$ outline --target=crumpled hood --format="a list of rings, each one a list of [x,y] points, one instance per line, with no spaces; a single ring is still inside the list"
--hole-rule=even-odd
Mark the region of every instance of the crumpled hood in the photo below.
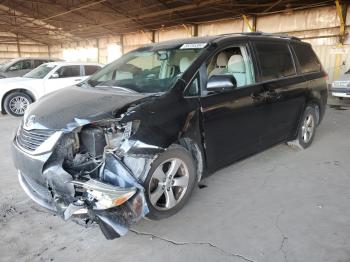
[[[24,117],[24,123],[33,122],[29,127],[31,129],[48,129],[70,131],[77,127],[96,121],[113,117],[113,112],[131,103],[147,96],[148,95],[142,94],[126,93],[106,90],[102,90],[94,88],[88,88],[76,86],[68,87],[49,94],[43,97],[29,107]]]

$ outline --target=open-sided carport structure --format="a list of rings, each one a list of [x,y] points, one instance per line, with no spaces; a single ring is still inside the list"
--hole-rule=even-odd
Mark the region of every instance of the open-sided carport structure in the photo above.
[[[64,58],[64,51],[73,49],[92,48],[90,56],[86,58],[79,56],[84,60],[107,63],[116,57],[110,57],[107,49],[110,44],[118,45],[123,53],[148,43],[178,38],[237,32],[260,31],[293,35],[312,43],[315,49],[329,74],[331,80],[347,69],[347,65],[350,61],[346,55],[349,42],[347,37],[349,22],[346,18],[348,11],[348,0],[271,0],[257,1],[249,0],[245,1],[237,0],[135,0],[129,1],[93,0],[4,0],[0,2],[0,60],[23,56],[48,56]]]
[[[50,45],[60,42],[80,41],[84,39],[142,31],[155,31],[165,27],[180,25],[187,26],[215,20],[240,18],[244,15],[252,17],[263,15],[281,13],[290,13],[297,10],[334,5],[334,1],[294,0],[241,1],[227,0],[182,1],[178,0],[136,0],[130,1],[92,0],[6,0],[1,2],[0,9],[0,29],[7,33],[1,36],[2,41],[29,39],[41,43]],[[252,28],[256,27],[253,18]]]

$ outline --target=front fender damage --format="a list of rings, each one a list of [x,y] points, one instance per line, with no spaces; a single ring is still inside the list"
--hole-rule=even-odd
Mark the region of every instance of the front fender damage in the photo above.
[[[144,194],[144,189],[140,183],[135,179],[131,173],[118,158],[111,151],[106,154],[104,163],[101,170],[101,181],[93,179],[85,180],[73,180],[69,182],[77,188],[75,189],[83,190],[88,195],[84,206],[81,202],[73,202],[66,208],[63,215],[65,220],[77,214],[80,214],[80,219],[90,220],[98,223],[102,231],[107,239],[113,239],[117,237],[125,235],[128,231],[129,227],[137,222],[148,213],[148,209]]]
[[[43,174],[52,197],[53,211],[58,214],[65,220],[70,219],[82,225],[87,226],[98,224],[107,239],[112,239],[125,235],[129,227],[136,223],[148,213],[148,209],[143,184],[152,162],[158,154],[165,150],[157,146],[149,145],[125,135],[125,125],[121,126],[118,119],[112,120],[106,120],[79,126],[72,130],[66,130],[64,135],[43,167]]]
[[[197,146],[201,144],[202,138],[199,126],[198,103],[196,99],[185,100],[180,92],[175,90],[159,97],[153,97],[130,104],[118,110],[103,120],[75,118],[61,129],[62,137],[53,150],[52,154],[43,166],[42,173],[52,198],[52,209],[65,220],[70,219],[82,225],[87,226],[98,224],[107,239],[113,239],[126,234],[130,226],[136,223],[148,213],[148,209],[143,184],[151,167],[152,162],[174,142],[182,144],[189,149],[197,163],[198,178],[200,179],[203,169],[202,149]]]

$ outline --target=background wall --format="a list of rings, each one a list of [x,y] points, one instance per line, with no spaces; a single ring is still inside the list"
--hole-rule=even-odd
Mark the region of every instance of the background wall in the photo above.
[[[105,37],[78,42],[67,43],[59,45],[47,46],[31,42],[23,42],[7,44],[0,43],[0,61],[20,56],[17,48],[19,47],[21,56],[49,56],[69,60],[92,61],[106,64],[117,58],[122,54],[149,43],[196,36],[203,36],[230,33],[249,32],[250,30],[246,22],[242,18],[234,19],[208,22],[196,25],[180,25],[176,27],[167,28],[163,28],[150,32],[141,31],[128,34]],[[256,30],[271,33],[281,33],[299,37],[304,41],[311,43],[328,73],[330,81],[338,77],[342,73],[350,68],[350,60],[349,55],[350,43],[350,39],[347,35],[342,46],[339,45],[340,20],[335,6],[310,9],[306,10],[281,13],[271,15],[259,16],[255,19],[255,24],[252,18],[248,18],[250,25],[256,26]],[[346,20],[345,33],[348,34],[350,26],[350,18]],[[344,11],[349,18],[350,8]]]
[[[49,55],[49,47],[45,45],[42,45],[34,42],[22,41],[24,42],[19,42],[19,44],[15,43],[0,43],[0,62],[19,57],[26,57],[30,56],[39,57],[48,57]]]

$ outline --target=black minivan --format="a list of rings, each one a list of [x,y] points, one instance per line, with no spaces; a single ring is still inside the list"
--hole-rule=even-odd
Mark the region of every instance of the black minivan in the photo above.
[[[185,39],[148,45],[128,53],[102,69],[83,83],[49,94],[30,106],[26,113],[13,141],[12,151],[20,183],[28,195],[36,202],[66,219],[70,218],[85,225],[98,224],[107,238],[111,239],[126,234],[130,226],[145,216],[152,219],[160,219],[170,216],[183,207],[188,200],[196,184],[202,177],[237,160],[283,142],[302,148],[310,146],[324,114],[327,98],[326,74],[310,45],[301,41],[297,38],[259,33],[245,33]]]

